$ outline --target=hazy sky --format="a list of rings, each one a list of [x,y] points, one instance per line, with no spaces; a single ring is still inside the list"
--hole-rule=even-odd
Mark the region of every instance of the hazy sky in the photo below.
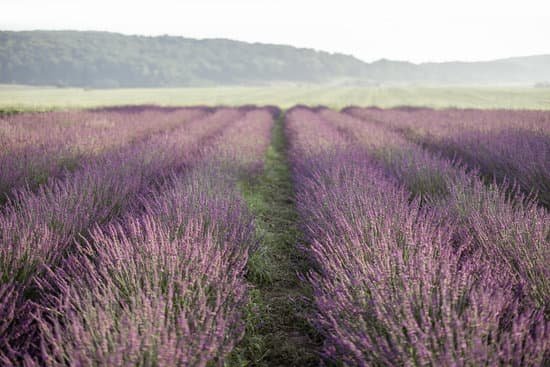
[[[105,30],[130,34],[159,35],[166,34],[198,38],[228,38],[252,42],[287,44],[355,55],[366,61],[384,58],[415,61],[476,60],[535,54],[550,54],[550,0],[454,0],[387,0],[383,1],[337,0],[235,0],[231,1],[211,0],[190,1],[162,0],[149,1],[111,0],[1,0],[0,30],[53,29]]]

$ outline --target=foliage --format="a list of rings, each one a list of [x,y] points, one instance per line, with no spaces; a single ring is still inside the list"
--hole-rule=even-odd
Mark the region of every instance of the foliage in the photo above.
[[[304,81],[317,82],[342,77],[360,77],[364,63],[350,56],[294,48],[287,46],[252,44],[221,39],[199,40],[166,36],[155,37],[133,36],[102,32],[50,31],[34,31],[30,32],[0,32],[0,83],[10,83],[34,85],[54,85],[60,87],[75,86],[97,88],[209,85],[255,83],[264,83],[272,81]]]

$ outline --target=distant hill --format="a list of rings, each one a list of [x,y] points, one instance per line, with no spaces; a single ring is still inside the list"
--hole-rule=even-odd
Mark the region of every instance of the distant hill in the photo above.
[[[369,65],[370,69],[367,73],[371,78],[380,82],[386,82],[391,81],[396,82],[450,84],[508,84],[513,83],[532,84],[550,81],[550,55],[539,55],[478,62],[450,62],[414,64],[406,62],[398,62],[386,60],[380,60]]]
[[[105,32],[56,31],[26,31],[22,32],[0,31],[0,83],[89,87],[141,87],[249,84],[261,84],[279,82],[320,83],[333,82],[357,84],[382,83],[488,84],[501,83],[542,83],[550,81],[550,55],[526,57],[474,63],[457,62],[416,64],[386,60],[382,60],[369,64],[351,56],[280,45],[249,43],[220,39],[199,40],[180,37],[164,36],[155,37],[131,36]]]
[[[366,65],[354,57],[285,46],[254,44],[220,39],[198,40],[180,37],[162,36],[158,37],[130,36],[104,32],[46,31],[29,31],[25,32],[0,32],[0,83],[13,83],[37,85],[59,85],[93,87],[119,87],[174,86],[224,84],[254,84],[278,81],[323,82],[334,78],[361,77]]]

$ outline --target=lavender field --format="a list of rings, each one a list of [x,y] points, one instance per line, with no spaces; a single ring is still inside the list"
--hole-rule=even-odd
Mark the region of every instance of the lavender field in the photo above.
[[[0,116],[0,366],[546,366],[550,365],[550,112],[523,110],[498,110],[403,108],[385,109],[350,107],[340,110],[299,106],[283,111],[275,107],[161,107],[147,105],[46,112],[26,112]]]

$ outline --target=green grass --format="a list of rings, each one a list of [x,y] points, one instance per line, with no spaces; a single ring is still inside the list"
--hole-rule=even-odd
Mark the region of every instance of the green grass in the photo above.
[[[276,123],[273,130],[272,143],[267,152],[264,172],[260,177],[242,180],[241,189],[250,209],[255,216],[257,232],[260,243],[258,251],[253,254],[249,261],[247,278],[251,286],[250,298],[246,313],[246,335],[226,363],[229,366],[316,366],[320,364],[317,352],[321,342],[318,336],[306,319],[311,306],[307,298],[310,292],[305,283],[299,280],[297,274],[306,272],[310,266],[295,246],[299,243],[299,232],[296,226],[297,215],[294,209],[292,184],[285,154],[285,141],[283,131],[283,121],[282,116]]]
[[[412,106],[478,108],[550,109],[550,88],[508,87],[350,87],[319,85],[307,85],[297,86],[285,85],[258,87],[219,87],[185,88],[101,89],[88,90],[75,88],[34,87],[6,85],[0,85],[0,110],[41,110],[55,108],[71,108],[134,104],[187,105],[232,105],[255,104],[264,105],[271,104],[286,108],[296,104],[317,105],[326,105],[333,108],[341,108],[349,105],[391,107],[406,105]]]

